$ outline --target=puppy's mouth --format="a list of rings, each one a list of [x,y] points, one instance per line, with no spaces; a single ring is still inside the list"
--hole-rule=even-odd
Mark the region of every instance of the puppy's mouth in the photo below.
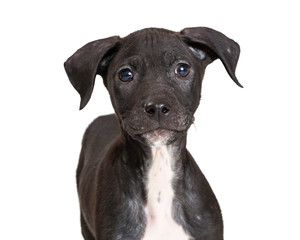
[[[193,123],[194,119],[193,115],[186,112],[180,111],[171,114],[166,118],[162,120],[151,118],[145,116],[141,117],[140,111],[130,111],[129,114],[122,116],[122,125],[125,130],[131,137],[144,143],[150,146],[157,146],[168,145],[172,143],[182,135],[185,134],[191,125]]]

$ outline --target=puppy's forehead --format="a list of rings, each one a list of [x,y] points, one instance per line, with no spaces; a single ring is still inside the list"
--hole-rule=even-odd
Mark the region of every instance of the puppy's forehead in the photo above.
[[[178,52],[178,54],[186,52],[186,47],[183,42],[180,38],[177,33],[168,30],[162,29],[150,28],[148,29],[144,29],[133,33],[129,35],[123,39],[123,44],[122,49],[124,49],[125,54],[130,55],[156,55],[160,56],[165,53],[169,51],[175,52],[174,51]]]

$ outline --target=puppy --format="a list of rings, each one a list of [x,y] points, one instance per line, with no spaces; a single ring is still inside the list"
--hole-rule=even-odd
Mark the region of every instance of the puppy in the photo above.
[[[137,31],[124,38],[116,36],[91,42],[81,48],[65,62],[65,68],[70,81],[81,97],[80,109],[85,107],[91,96],[96,75],[100,74],[109,93],[116,114],[99,117],[87,129],[83,139],[77,174],[77,184],[80,203],[82,234],[86,240],[206,240],[223,240],[223,223],[220,208],[216,198],[207,181],[194,160],[186,148],[187,132],[194,120],[194,114],[200,102],[202,81],[206,66],[216,59],[220,59],[230,76],[237,85],[242,87],[235,75],[235,70],[239,57],[240,49],[238,44],[221,33],[209,28],[198,27],[196,28],[187,28],[179,32],[153,28]]]

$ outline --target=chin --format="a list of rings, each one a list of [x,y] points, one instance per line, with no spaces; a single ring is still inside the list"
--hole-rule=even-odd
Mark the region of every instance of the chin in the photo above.
[[[163,129],[158,129],[151,131],[141,134],[140,137],[143,141],[146,144],[151,147],[156,147],[169,145],[173,143],[177,138],[180,133],[176,131]]]

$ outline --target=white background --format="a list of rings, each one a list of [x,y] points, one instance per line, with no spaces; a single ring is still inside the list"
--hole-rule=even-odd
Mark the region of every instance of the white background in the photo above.
[[[177,31],[186,27],[207,26],[222,32],[240,44],[241,52],[236,74],[244,89],[237,87],[230,78],[219,60],[209,66],[205,75],[202,100],[196,115],[196,120],[189,133],[188,146],[211,185],[219,201],[223,212],[225,228],[225,240],[283,240],[300,240],[300,176],[299,172],[300,146],[300,64],[299,3],[295,1],[257,1],[212,1],[118,1],[46,1],[1,1],[0,6],[0,104],[0,239],[10,240],[15,239],[45,240],[80,239],[79,210],[75,182],[75,175],[82,134],[89,123],[99,115],[112,112],[108,96],[99,76],[91,100],[83,111],[79,111],[79,96],[69,82],[63,68],[63,62],[80,47],[90,41],[115,35],[125,36],[133,31],[147,27],[161,27]]]

